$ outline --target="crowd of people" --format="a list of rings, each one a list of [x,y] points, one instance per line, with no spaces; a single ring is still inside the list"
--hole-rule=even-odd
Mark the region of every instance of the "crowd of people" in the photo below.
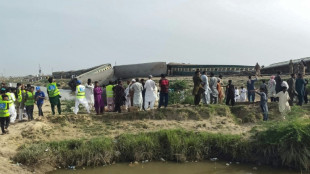
[[[266,121],[268,120],[268,99],[270,99],[270,102],[278,102],[280,112],[284,119],[286,114],[290,111],[290,106],[293,106],[294,102],[297,96],[297,105],[301,106],[305,103],[308,104],[308,98],[307,87],[308,81],[304,78],[302,74],[298,74],[297,80],[296,78],[296,74],[291,74],[291,78],[284,82],[281,78],[281,72],[277,72],[277,76],[271,76],[267,84],[265,80],[262,80],[259,89],[256,89],[255,84],[258,80],[257,75],[253,79],[251,75],[246,82],[246,90],[242,85],[240,90],[234,86],[232,80],[228,80],[228,84],[225,86],[223,82],[223,76],[215,77],[214,73],[211,72],[209,78],[206,71],[201,72],[197,69],[193,78],[194,87],[193,88],[194,101],[195,105],[199,105],[202,97],[202,104],[214,104],[219,103],[221,104],[224,100],[226,105],[234,106],[236,102],[256,102],[255,98],[256,94],[260,96],[260,106],[263,113],[263,120]],[[210,77],[210,81],[208,80]]]
[[[256,93],[260,98],[260,106],[263,113],[263,120],[268,121],[268,101],[273,102],[278,102],[280,112],[284,119],[286,114],[290,111],[290,106],[293,106],[296,97],[299,106],[308,103],[307,92],[307,87],[308,81],[304,79],[302,74],[299,74],[296,80],[296,74],[291,74],[291,78],[286,81],[282,81],[280,72],[275,76],[271,76],[269,81],[262,80],[259,89],[256,89],[255,84],[258,80],[257,75],[253,79],[251,75],[246,82],[246,88],[242,86],[240,89],[234,85],[232,80],[228,80],[228,84],[224,86],[223,76],[215,77],[215,74],[211,72],[209,77],[206,71],[201,72],[197,69],[193,78],[194,87],[192,93],[194,96],[194,104],[199,105],[202,99],[202,104],[222,104],[224,101],[226,105],[234,106],[236,102],[255,102]],[[79,112],[79,104],[83,105],[88,113],[94,109],[98,115],[107,112],[120,112],[132,109],[143,110],[154,109],[156,101],[159,100],[157,108],[167,107],[169,98],[169,81],[163,73],[158,85],[159,90],[151,74],[146,81],[143,79],[133,79],[130,81],[126,81],[126,88],[123,83],[120,79],[114,82],[110,81],[108,85],[100,86],[99,82],[93,82],[89,78],[87,82],[84,86],[81,81],[77,80],[75,95],[75,106],[72,111],[76,114]],[[0,121],[2,134],[8,133],[9,124],[13,123],[17,120],[22,121],[27,117],[29,121],[33,120],[33,115],[34,105],[37,105],[39,118],[44,115],[42,108],[46,95],[39,87],[34,87],[29,84],[25,85],[18,82],[16,87],[8,86],[2,82],[0,93]],[[51,107],[52,115],[55,115],[55,107],[57,107],[58,114],[61,115],[61,106],[59,86],[52,77],[48,79],[47,94]]]

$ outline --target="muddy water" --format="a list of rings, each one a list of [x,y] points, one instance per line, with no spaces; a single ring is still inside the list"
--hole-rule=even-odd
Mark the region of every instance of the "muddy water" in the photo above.
[[[246,165],[233,163],[228,166],[224,163],[220,162],[209,162],[187,163],[182,164],[169,162],[170,163],[155,162],[144,164],[140,164],[133,166],[126,164],[117,164],[109,166],[104,167],[100,167],[92,169],[63,170],[59,170],[49,173],[52,174],[298,174],[299,172],[286,169],[275,169],[270,167],[266,167],[251,165],[250,164]]]

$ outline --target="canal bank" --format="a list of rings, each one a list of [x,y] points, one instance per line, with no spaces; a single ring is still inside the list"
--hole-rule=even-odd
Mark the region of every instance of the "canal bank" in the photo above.
[[[270,122],[262,122],[260,118],[261,114],[255,110],[256,105],[240,105],[233,108],[223,105],[215,105],[198,107],[183,105],[175,105],[165,109],[146,112],[114,113],[107,113],[100,115],[87,114],[82,109],[80,114],[74,115],[70,110],[64,111],[62,115],[52,116],[47,102],[45,106],[46,117],[40,120],[17,123],[10,127],[10,134],[2,137],[0,156],[12,159],[13,166],[21,166],[27,171],[42,173],[53,170],[60,167],[65,169],[69,166],[84,167],[96,167],[116,163],[128,163],[137,161],[140,163],[146,160],[158,161],[162,158],[166,161],[179,162],[208,160],[216,157],[221,161],[268,165],[280,168],[294,168],[298,171],[303,161],[309,160],[307,154],[308,146],[308,110],[300,107],[293,107],[291,112],[284,121],[277,118],[277,113],[270,112]],[[65,100],[62,104],[70,106]],[[276,106],[271,105],[272,112]]]

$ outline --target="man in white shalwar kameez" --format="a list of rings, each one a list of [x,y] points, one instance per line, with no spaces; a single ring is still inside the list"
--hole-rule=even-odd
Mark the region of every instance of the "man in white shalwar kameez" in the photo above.
[[[127,85],[127,88],[125,90],[125,94],[126,100],[125,104],[126,110],[130,107],[131,107],[131,103],[130,90],[131,84],[129,80],[127,82],[128,87]]]
[[[94,89],[94,85],[91,81],[91,79],[88,79],[88,81],[85,85],[86,89],[85,87],[85,93],[86,99],[91,110],[93,108],[94,104],[94,91],[93,93]]]
[[[203,71],[203,75],[201,77],[203,84],[202,84],[204,89],[205,89],[204,93],[202,94],[202,98],[203,104],[210,104],[210,93],[211,89],[210,89],[208,80],[207,73],[206,71]]]
[[[137,80],[133,80],[132,83],[133,83],[130,88],[131,91],[134,91],[133,102],[133,106],[138,107],[140,111],[141,110],[142,110],[143,99],[142,96],[143,87],[141,83],[139,83],[139,79],[135,79]]]
[[[239,90],[236,86],[235,89],[235,102],[239,102],[240,100],[240,95]]]
[[[240,92],[240,102],[246,102],[246,99],[247,91],[242,85]]]
[[[144,109],[147,110],[149,106],[151,110],[152,108],[153,110],[154,106],[156,99],[155,90],[156,86],[154,81],[152,79],[152,75],[150,75],[148,80],[145,82],[144,89],[146,90],[145,95],[145,100]]]
[[[76,88],[76,92],[75,107],[73,111],[76,115],[78,113],[79,109],[79,104],[82,104],[84,106],[88,113],[90,113],[89,106],[85,96],[85,86],[81,85],[81,83],[78,79],[77,84],[78,86]]]
[[[275,96],[275,97],[279,97],[279,103],[278,101],[279,106],[279,110],[281,114],[283,117],[284,120],[286,115],[286,114],[291,111],[291,109],[288,101],[290,100],[289,93],[287,91],[289,87],[286,81],[283,81],[281,85],[282,89],[282,91],[278,92]]]
[[[9,95],[10,100],[11,100],[13,101],[9,108],[10,118],[10,122],[13,123],[14,123],[16,119],[17,113],[15,106],[15,104],[14,104],[16,100],[14,93],[12,91],[8,92],[10,93],[10,97]]]

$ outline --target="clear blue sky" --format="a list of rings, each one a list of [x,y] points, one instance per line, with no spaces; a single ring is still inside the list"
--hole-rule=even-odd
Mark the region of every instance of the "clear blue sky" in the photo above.
[[[304,0],[169,0],[20,0],[0,0],[0,42],[1,72],[6,76],[18,76],[38,73],[38,64],[41,64],[43,73],[48,74],[52,71],[71,70],[86,68],[99,64],[108,63],[121,65],[125,64],[155,61],[178,62],[202,64],[237,64],[254,65],[257,61],[262,65],[267,65],[279,61],[310,56],[310,0]]]

